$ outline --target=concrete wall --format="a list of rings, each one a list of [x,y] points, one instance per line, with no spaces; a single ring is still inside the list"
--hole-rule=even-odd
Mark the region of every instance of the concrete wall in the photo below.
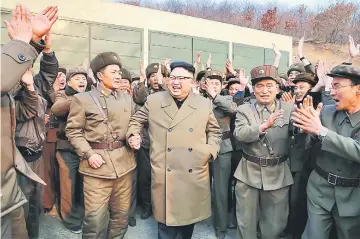
[[[246,63],[246,68],[252,67],[251,56],[242,55],[242,46],[250,46],[259,50],[261,56],[264,50],[264,59],[253,63],[271,63],[271,53],[268,53],[274,42],[283,53],[281,68],[285,68],[291,63],[292,49],[292,38],[290,37],[212,21],[154,10],[106,1],[98,0],[63,0],[59,1],[51,0],[2,0],[2,12],[14,9],[17,3],[21,3],[34,12],[38,12],[48,5],[57,5],[59,9],[59,15],[62,20],[56,23],[57,40],[71,44],[75,44],[80,47],[82,54],[78,55],[91,57],[100,50],[112,50],[118,52],[124,60],[131,62],[128,67],[134,69],[138,59],[142,59],[145,66],[153,58],[158,57],[151,57],[151,47],[150,38],[152,33],[162,33],[168,35],[192,37],[193,44],[191,59],[195,61],[193,51],[199,47],[194,46],[199,40],[193,40],[199,38],[213,42],[218,41],[219,46],[224,43],[228,44],[227,51],[227,57],[231,59],[241,59],[238,64]],[[129,42],[123,41],[126,34],[135,37]],[[103,35],[105,39],[101,39],[101,28],[108,29]],[[96,28],[98,36],[93,35],[95,25],[99,25],[100,29]],[[70,50],[63,47],[57,46],[62,51]],[[131,51],[124,52],[129,46],[133,47]],[[4,29],[2,29],[2,44],[4,38]],[[206,61],[207,55],[203,55],[203,61]],[[236,48],[236,56],[232,50]],[[65,54],[62,58],[70,56]],[[85,42],[85,37],[90,42]],[[234,67],[241,67],[240,64]],[[221,53],[223,58],[225,54]],[[217,49],[214,54],[218,53]],[[189,55],[186,60],[190,59]]]

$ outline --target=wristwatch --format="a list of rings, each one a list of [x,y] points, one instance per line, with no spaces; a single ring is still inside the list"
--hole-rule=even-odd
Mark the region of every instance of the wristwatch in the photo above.
[[[326,137],[329,130],[326,128],[324,127],[320,130],[319,135],[320,136],[318,136],[321,141],[323,141],[325,137]]]

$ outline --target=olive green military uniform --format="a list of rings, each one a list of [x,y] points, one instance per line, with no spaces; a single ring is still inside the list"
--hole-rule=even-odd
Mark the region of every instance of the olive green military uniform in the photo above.
[[[19,81],[24,73],[33,63],[38,55],[44,47],[44,45],[32,42],[31,45],[22,41],[17,40],[13,40],[2,47],[1,72],[1,238],[27,238],[27,234],[23,209],[22,207],[27,201],[18,184],[17,179],[17,170],[34,181],[44,183],[31,169],[15,146],[15,128],[16,124],[15,113],[15,103],[13,97],[9,93]]]
[[[235,125],[234,135],[236,139],[243,143],[243,157],[234,175],[238,180],[235,188],[237,203],[236,207],[239,238],[249,239],[253,239],[257,238],[257,226],[259,221],[262,238],[273,239],[278,239],[286,226],[289,208],[288,201],[289,186],[294,183],[292,177],[287,160],[289,152],[290,126],[290,116],[293,109],[293,104],[280,101],[276,101],[268,105],[259,105],[256,100],[252,100],[251,102],[238,107]],[[263,66],[252,69],[251,73],[253,86],[262,79],[277,79],[277,75],[275,67],[271,66]],[[283,118],[276,121],[273,127],[269,129],[263,134],[259,131],[259,126],[269,117],[271,113],[280,109],[284,110]]]
[[[123,238],[127,230],[131,196],[132,172],[136,166],[132,151],[125,143],[125,136],[133,110],[133,105],[131,97],[127,94],[113,90],[105,89],[100,83],[97,89],[93,89],[87,92],[76,94],[71,103],[66,130],[67,137],[81,159],[80,161],[79,172],[83,174],[84,178],[84,193],[85,213],[83,229],[83,238],[104,238],[107,230],[107,238]],[[105,53],[101,53],[92,60],[91,67],[95,75],[101,69],[109,65],[121,65],[117,54],[110,52]],[[105,162],[100,168],[95,169],[90,166],[88,160],[94,154],[100,155]],[[108,212],[110,212],[110,221],[104,220]],[[102,110],[106,118],[102,115]],[[108,224],[108,230],[105,229]]]
[[[318,153],[315,170],[311,173],[307,187],[308,203],[308,220],[305,231],[302,238],[328,238],[332,227],[336,227],[338,239],[352,239],[359,238],[360,232],[360,206],[359,202],[360,194],[360,111],[350,115],[344,111],[337,111],[335,106],[328,105],[323,107],[320,117],[322,125],[329,130],[323,134],[321,131],[319,139],[315,139],[320,145],[321,149]],[[351,66],[341,65],[334,68],[329,75],[332,77],[351,78],[360,83],[360,68]]]
[[[68,140],[65,133],[65,127],[66,125],[71,103],[75,96],[78,92],[68,85],[67,84],[65,90],[58,91],[55,100],[55,102],[51,108],[51,112],[58,118],[59,128],[57,135],[58,140],[57,145],[56,158],[58,162],[59,168],[60,191],[59,204],[60,208],[58,210],[63,220],[65,227],[73,230],[77,227],[81,227],[84,217],[83,184],[82,175],[78,172],[80,160],[73,147]],[[79,67],[75,67],[68,70],[66,77],[67,83],[74,75],[81,74],[87,76],[86,70]]]
[[[230,124],[231,118],[235,116],[237,105],[233,101],[232,96],[225,96],[217,95],[213,100],[212,98],[213,106],[213,111],[223,134],[218,157],[211,165],[212,167],[213,184],[214,194],[214,223],[216,234],[218,238],[224,238],[226,231],[228,219],[228,186],[231,170],[231,157],[233,149],[230,137],[231,134],[230,129]],[[205,77],[211,79],[218,79],[222,83],[223,78],[221,72],[215,71],[208,71]]]

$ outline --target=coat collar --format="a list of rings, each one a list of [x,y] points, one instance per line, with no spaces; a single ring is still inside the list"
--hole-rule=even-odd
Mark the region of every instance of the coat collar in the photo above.
[[[100,84],[99,84],[97,88],[100,93],[107,98],[111,95],[112,95],[116,98],[117,98],[117,94],[119,94],[115,91],[110,90],[104,87]]]
[[[164,96],[162,103],[162,109],[163,107],[165,112],[172,120],[170,126],[170,128],[175,126],[184,120],[189,116],[197,109],[196,102],[195,103],[197,95],[196,97],[191,91],[183,104],[179,110],[175,102],[175,101],[169,92],[167,92]]]
[[[345,120],[347,118],[349,119],[352,126],[353,127],[355,127],[359,122],[360,124],[360,111],[357,111],[357,112],[350,115],[346,112],[344,111],[342,111],[340,112],[339,121],[340,126]]]

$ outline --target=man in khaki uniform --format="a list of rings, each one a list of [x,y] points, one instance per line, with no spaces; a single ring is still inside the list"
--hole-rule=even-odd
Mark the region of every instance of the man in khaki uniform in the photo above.
[[[320,149],[317,156],[315,170],[311,173],[307,187],[308,205],[308,221],[302,238],[329,238],[331,230],[335,225],[338,239],[352,239],[359,238],[360,232],[360,206],[359,202],[360,194],[360,68],[347,65],[339,65],[332,69],[328,76],[333,77],[331,95],[337,104],[322,107],[320,106],[315,111],[310,103],[309,107],[302,108],[293,114],[293,120],[296,122],[295,126],[300,128],[312,136],[313,141],[311,145],[316,145],[320,144]]]
[[[88,82],[87,81],[87,71],[80,67],[69,68],[66,77],[66,81],[67,83],[65,89],[57,92],[56,98],[51,110],[52,114],[56,117],[59,125],[57,134],[56,157],[59,167],[59,179],[60,183],[59,202],[59,206],[58,210],[65,226],[69,230],[74,233],[81,233],[81,226],[83,222],[84,215],[83,184],[82,175],[78,172],[80,160],[73,147],[67,138],[65,132],[66,125],[71,103],[74,99],[76,94],[86,91]]]
[[[29,10],[20,5],[18,5],[12,15],[11,22],[4,21],[11,41],[2,47],[1,72],[1,238],[27,238],[27,235],[22,205],[26,204],[26,199],[17,182],[17,170],[31,179],[43,184],[45,183],[34,173],[16,148],[14,139],[15,135],[15,106],[13,97],[9,93],[16,84],[20,81],[21,77],[34,62],[39,53],[45,48],[44,42],[40,39],[51,29],[57,18],[57,8],[53,7],[49,7],[34,17],[43,19],[40,27],[34,19],[33,26],[30,20]],[[36,31],[31,30],[36,27]]]
[[[230,138],[231,134],[230,127],[231,118],[235,116],[237,105],[233,100],[233,96],[224,96],[220,95],[222,88],[223,76],[221,72],[214,70],[208,71],[205,76],[206,80],[205,88],[207,93],[213,104],[213,111],[216,118],[222,131],[222,140],[220,146],[220,151],[217,159],[212,164],[214,199],[214,221],[215,231],[217,238],[221,239],[225,238],[228,218],[228,185],[231,172],[231,158],[233,149]]]
[[[158,239],[174,239],[178,238],[191,239],[195,223],[210,217],[211,213],[211,201],[209,173],[209,160],[217,158],[222,133],[212,110],[212,102],[199,95],[195,95],[191,92],[195,70],[192,65],[184,62],[173,62],[171,66],[171,72],[169,80],[169,90],[148,96],[145,104],[131,119],[127,137],[131,146],[136,149],[140,149],[140,140],[139,135],[145,124],[149,125],[150,142],[151,178],[153,209],[155,218],[158,222]]]
[[[236,186],[237,210],[237,218],[239,237],[246,239],[253,239],[257,238],[257,226],[259,221],[262,238],[271,239],[279,239],[286,226],[289,208],[288,201],[289,186],[294,182],[287,162],[289,150],[290,131],[290,115],[293,108],[293,104],[275,100],[278,90],[277,80],[278,78],[275,66],[265,65],[252,69],[251,74],[256,100],[238,107],[235,125],[234,135],[236,139],[243,143],[243,157],[239,164],[234,176],[238,179]]]
[[[88,92],[77,94],[71,103],[66,130],[67,137],[81,159],[79,169],[83,175],[85,212],[83,231],[83,238],[104,238],[107,232],[108,238],[124,238],[128,225],[128,216],[130,205],[132,177],[132,172],[136,165],[131,149],[126,146],[125,137],[130,119],[134,109],[131,97],[127,94],[116,91],[120,87],[121,73],[121,64],[118,55],[112,52],[107,52],[97,55],[91,62],[91,68],[100,83],[97,89],[93,89]],[[105,220],[108,211],[110,211],[110,221]],[[108,224],[108,230],[105,229]]]

